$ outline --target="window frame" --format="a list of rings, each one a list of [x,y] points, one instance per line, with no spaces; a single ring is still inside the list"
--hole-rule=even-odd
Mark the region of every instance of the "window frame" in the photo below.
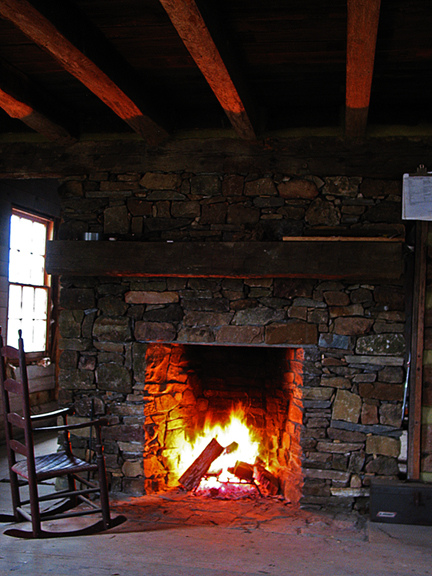
[[[9,269],[11,250],[10,242],[11,232],[9,227],[8,265],[8,292],[7,315],[7,326],[6,331],[7,341],[9,338],[9,312],[10,306],[9,297],[11,285],[15,286],[37,288],[45,288],[47,295],[47,313],[45,322],[46,326],[45,343],[45,350],[26,352],[26,357],[28,362],[33,362],[48,357],[52,357],[53,346],[51,330],[53,313],[53,292],[55,292],[55,284],[52,276],[47,273],[46,268],[46,257],[47,243],[54,238],[54,234],[56,221],[53,217],[47,216],[31,210],[21,208],[17,206],[12,206],[9,222],[11,221],[13,215],[46,225],[45,252],[44,256],[43,279],[44,284],[34,284],[18,282],[11,282],[9,279]],[[18,340],[18,333],[15,338]],[[25,334],[23,334],[24,340],[25,343]]]

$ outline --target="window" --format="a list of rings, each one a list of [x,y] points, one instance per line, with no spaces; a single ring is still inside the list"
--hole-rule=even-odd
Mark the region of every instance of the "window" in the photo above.
[[[9,279],[8,321],[7,338],[7,344],[17,347],[18,330],[22,329],[26,347],[26,352],[33,352],[46,353],[48,346],[48,335],[50,288],[50,279],[45,269],[46,241],[52,238],[53,221],[36,215],[13,209],[10,224]]]

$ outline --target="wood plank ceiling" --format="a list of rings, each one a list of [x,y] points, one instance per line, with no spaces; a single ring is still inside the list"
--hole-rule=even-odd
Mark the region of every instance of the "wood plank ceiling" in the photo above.
[[[391,129],[396,125],[409,126],[412,133],[420,132],[425,124],[432,124],[430,101],[432,94],[432,3],[428,0],[394,0],[380,4],[380,0],[265,0],[219,0],[215,2],[198,0],[41,0],[0,0],[0,108],[0,137],[22,138],[33,132],[64,145],[96,133],[100,139],[111,134],[136,135],[154,147],[181,132],[230,133],[248,141],[268,135],[305,130],[312,134],[324,130],[350,138],[364,137],[375,125]]]

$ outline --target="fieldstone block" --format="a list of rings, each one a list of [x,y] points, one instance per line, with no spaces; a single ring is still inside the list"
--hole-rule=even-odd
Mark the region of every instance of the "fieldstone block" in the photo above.
[[[376,399],[380,400],[393,401],[402,401],[403,397],[403,386],[396,384],[390,384],[384,383],[377,382],[373,383],[359,383],[359,393],[362,398]]]
[[[66,309],[84,310],[94,308],[95,306],[95,298],[94,291],[89,288],[62,288],[60,294],[60,307]]]
[[[280,298],[296,298],[300,297],[311,298],[313,293],[314,281],[306,279],[274,279],[274,296]]]
[[[334,318],[337,317],[361,316],[363,316],[364,312],[363,307],[359,304],[352,304],[354,305],[340,306],[333,306],[329,308],[330,312],[330,317]]]
[[[366,439],[366,435],[361,432],[341,429],[330,427],[327,431],[327,436],[333,440],[336,440],[342,443],[364,443]]]
[[[344,317],[340,318],[336,318],[334,324],[334,332],[338,334],[352,336],[363,335],[368,333],[371,329],[374,322],[373,319],[353,317]]]
[[[227,224],[246,225],[251,225],[255,224],[259,221],[260,217],[260,210],[241,203],[228,206],[227,213]]]
[[[384,425],[392,426],[398,429],[401,425],[402,415],[402,408],[400,404],[383,404],[380,408],[380,423]]]
[[[124,366],[112,363],[102,364],[96,369],[96,379],[99,390],[106,390],[124,393],[132,393],[132,386],[131,375],[128,369]]]
[[[333,407],[332,418],[335,420],[340,420],[353,423],[357,423],[359,419],[360,415],[362,402],[360,396],[343,389],[339,389],[337,392]]]
[[[328,333],[326,334],[320,334],[318,345],[324,348],[331,348],[347,350],[350,348],[351,343],[351,339],[345,335],[333,334]]]
[[[378,372],[380,382],[393,383],[402,383],[404,379],[404,370],[400,367],[386,367]]]
[[[225,176],[222,185],[222,194],[225,196],[238,196],[243,194],[244,177],[234,174]]]
[[[293,179],[288,181],[280,183],[278,186],[278,192],[282,198],[293,199],[300,199],[311,200],[315,199],[319,192],[317,186],[313,181],[300,179]]]
[[[92,348],[93,344],[92,340],[87,338],[60,338],[59,343],[59,349],[62,350],[86,351]]]
[[[146,361],[147,345],[146,343],[134,342],[132,346],[132,366],[133,370],[134,378],[136,382],[144,382],[145,380]]]
[[[104,209],[104,234],[127,234],[129,231],[129,220],[128,211],[126,206],[115,206]]]
[[[304,471],[305,477],[308,478],[326,479],[334,481],[349,482],[350,473],[341,471],[329,470],[323,470],[317,469],[305,468]]]
[[[126,461],[123,466],[122,469],[123,474],[127,477],[136,477],[143,476],[143,462],[139,460],[137,461]]]
[[[324,191],[326,194],[346,197],[357,197],[359,187],[362,181],[362,178],[358,177],[334,176],[336,177],[326,177]]]
[[[351,291],[350,296],[351,302],[354,304],[362,304],[367,302],[371,302],[373,298],[371,290],[364,288],[359,288]]]
[[[177,331],[173,324],[164,322],[152,322],[138,321],[135,325],[134,335],[136,340],[143,342],[149,341],[158,342],[170,342],[175,340]]]
[[[285,318],[285,312],[282,310],[274,310],[270,308],[262,307],[257,307],[238,311],[237,310],[232,321],[232,325],[251,325],[264,326],[270,323],[275,323],[282,322]]]
[[[156,291],[146,291],[130,291],[125,294],[125,302],[129,304],[166,304],[175,303],[179,301],[179,296],[177,292],[171,291],[166,291],[162,292]]]
[[[109,441],[130,443],[133,442],[143,442],[143,427],[139,425],[113,425],[102,428],[102,435],[104,440]]]
[[[320,441],[317,446],[317,450],[325,453],[346,454],[351,452],[358,451],[363,447],[362,443],[333,442],[325,441]]]
[[[85,313],[81,310],[61,310],[59,316],[59,325],[60,333],[63,338],[79,338],[81,335],[81,323]]]
[[[317,329],[315,325],[302,322],[293,322],[288,324],[273,324],[265,327],[265,338],[266,344],[272,345],[283,344],[292,344],[311,345],[317,343]]]
[[[213,332],[210,328],[202,327],[197,328],[182,328],[178,335],[177,341],[185,343],[213,343],[215,340],[215,336]]]
[[[202,206],[202,211],[200,220],[200,224],[204,225],[208,224],[209,225],[224,224],[226,219],[227,211],[227,203],[216,203],[214,204],[207,204]]]
[[[378,334],[358,338],[356,348],[356,354],[387,355],[403,356],[405,352],[405,339],[403,334]]]
[[[378,407],[373,404],[368,404],[364,403],[362,407],[361,418],[361,423],[365,425],[373,425],[378,424]]]
[[[221,181],[217,175],[209,174],[202,174],[190,178],[191,194],[195,195],[204,196],[219,196],[221,191]]]
[[[112,318],[104,316],[100,316],[95,321],[93,327],[93,336],[98,340],[102,341],[123,342],[131,339],[131,334],[130,319],[127,317],[118,317]]]
[[[127,207],[132,216],[152,216],[152,202],[143,199],[137,198],[127,198]]]
[[[247,196],[277,196],[277,191],[273,181],[271,178],[260,178],[256,180],[249,181],[244,184],[244,194]]]
[[[366,472],[370,474],[375,474],[381,476],[397,476],[399,473],[398,463],[397,465],[397,459],[386,456],[378,456],[366,464]]]
[[[81,355],[79,359],[78,367],[79,369],[88,370],[95,370],[96,366],[96,356]]]
[[[366,453],[369,454],[388,456],[393,458],[397,458],[400,453],[400,440],[386,436],[369,435],[366,440]]]
[[[183,309],[177,304],[172,304],[159,309],[151,310],[143,314],[143,320],[146,322],[169,322],[167,323],[180,322],[183,317]]]
[[[140,181],[141,186],[150,190],[170,190],[178,188],[181,184],[182,179],[180,174],[163,174],[159,173],[147,172]]]
[[[329,306],[345,306],[349,304],[350,300],[349,296],[345,292],[337,291],[324,291],[323,294],[324,299]]]
[[[351,388],[351,383],[349,379],[343,377],[339,377],[335,376],[336,377],[323,377],[320,382],[320,385],[323,386],[336,388],[343,389],[347,389]]]
[[[192,311],[187,311],[184,317],[184,325],[188,327],[206,326],[213,327],[217,327],[227,325],[229,325],[234,313],[233,312],[227,313]]]
[[[222,326],[216,333],[216,342],[219,343],[245,344],[246,345],[263,343],[264,339],[264,328],[256,326]]]
[[[310,387],[304,386],[302,389],[303,400],[329,400],[334,393],[334,389],[329,387],[330,388],[320,387]]]
[[[60,355],[59,360],[59,368],[62,369],[68,370],[77,368],[78,358],[78,352],[71,350],[63,350]]]
[[[82,182],[78,181],[70,180],[61,184],[59,188],[59,195],[63,198],[61,199],[68,198],[82,198],[84,195]]]
[[[199,201],[184,201],[182,202],[172,202],[171,207],[171,213],[173,217],[190,218],[194,218],[199,217],[201,213],[201,209]]]
[[[325,201],[319,198],[318,198],[312,202],[305,214],[305,220],[312,226],[337,226],[340,222],[340,212],[333,203]]]
[[[71,369],[66,370],[64,369],[60,369],[58,378],[60,389],[83,390],[95,389],[95,383],[94,372],[85,370]]]
[[[98,306],[103,315],[110,316],[122,316],[126,311],[128,307],[126,303],[113,295],[107,295],[107,296],[100,298],[98,302]]]

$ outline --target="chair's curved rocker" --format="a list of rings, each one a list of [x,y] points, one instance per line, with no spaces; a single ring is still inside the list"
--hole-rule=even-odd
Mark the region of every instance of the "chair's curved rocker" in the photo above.
[[[3,533],[13,536],[27,538],[39,538],[80,535],[98,532],[118,525],[126,520],[123,515],[111,520],[106,472],[101,439],[101,427],[107,424],[107,420],[102,418],[83,423],[67,425],[66,415],[71,411],[67,408],[44,414],[30,415],[29,389],[24,348],[21,330],[19,332],[18,349],[8,346],[4,346],[0,328],[0,340],[1,356],[0,379],[5,419],[5,432],[13,511],[13,515],[0,515],[0,522],[14,522],[31,521],[32,532],[15,528],[8,529]],[[96,463],[86,462],[72,454],[68,430],[91,427],[95,430],[95,443]],[[64,431],[64,447],[62,451],[35,457],[33,434],[36,430]],[[41,522],[92,514],[101,513],[102,519],[85,528],[73,530],[47,531],[42,526]],[[40,496],[38,492],[38,482],[62,476],[67,478],[69,488]],[[7,359],[18,360],[21,379],[17,381],[7,377],[6,369]],[[32,424],[61,416],[63,420],[63,425],[34,428]],[[11,402],[13,395],[21,400],[22,416],[11,410]],[[92,473],[97,472],[99,485],[82,477],[82,473]],[[24,484],[28,488],[29,500],[22,500],[20,490]],[[39,504],[53,500],[56,506],[43,511]],[[100,505],[87,497],[99,492]],[[21,432],[19,441],[14,435],[16,428]],[[16,453],[21,454],[25,458],[17,461]],[[82,503],[86,504],[85,510],[77,507]],[[24,432],[24,439],[20,438]]]

